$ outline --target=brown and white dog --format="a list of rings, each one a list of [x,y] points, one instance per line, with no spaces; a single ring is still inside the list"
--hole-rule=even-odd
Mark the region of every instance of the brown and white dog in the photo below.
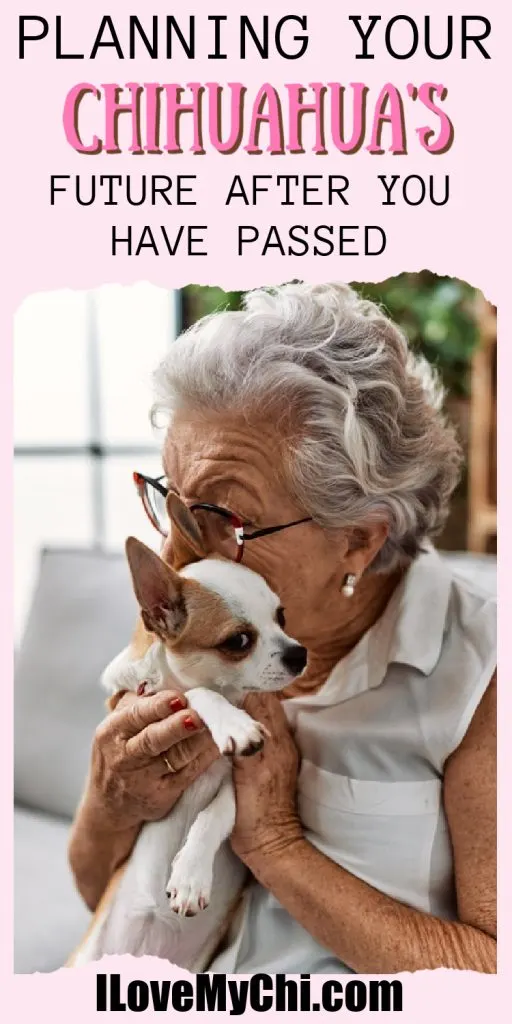
[[[107,667],[102,680],[110,695],[122,690],[154,692],[171,687],[187,694],[188,705],[195,710],[209,730],[222,756],[190,786],[166,819],[144,825],[124,873],[111,899],[104,901],[87,939],[73,959],[75,967],[109,954],[157,955],[192,971],[203,971],[221,936],[227,917],[243,886],[246,871],[232,853],[227,841],[235,822],[235,799],[229,755],[249,755],[262,747],[266,730],[239,707],[248,690],[276,691],[286,687],[306,666],[306,650],[286,635],[280,601],[260,576],[239,564],[204,555],[201,535],[193,516],[176,495],[170,495],[168,504],[172,527],[174,559],[182,566],[179,572],[165,564],[157,554],[132,537],[127,541],[126,550],[141,617],[131,644]]]

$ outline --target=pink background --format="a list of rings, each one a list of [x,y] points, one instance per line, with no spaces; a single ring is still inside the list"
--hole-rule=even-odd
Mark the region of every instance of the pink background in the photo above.
[[[324,0],[303,0],[299,8],[281,0],[257,5],[258,15],[309,14],[310,47],[299,61],[226,60],[119,61],[109,49],[93,61],[54,61],[54,34],[43,43],[30,45],[25,62],[17,61],[17,15],[23,13],[47,17],[62,13],[66,49],[90,48],[102,15],[109,12],[121,26],[124,13],[137,12],[144,21],[143,5],[111,0],[108,7],[91,0],[85,6],[35,0],[27,7],[12,2],[3,16],[4,73],[3,136],[4,143],[3,322],[0,381],[0,454],[5,481],[11,478],[11,328],[14,309],[30,292],[64,287],[87,288],[108,282],[129,283],[144,279],[173,289],[192,282],[234,289],[298,278],[310,279],[380,280],[404,271],[429,270],[462,278],[483,290],[500,309],[500,328],[506,338],[511,318],[507,161],[509,126],[505,79],[510,63],[510,18],[498,0],[475,6],[473,2],[404,3],[399,12],[414,15],[421,25],[425,11],[440,22],[435,38],[440,46],[447,11],[453,15],[456,45],[460,35],[458,14],[485,14],[494,24],[487,44],[493,59],[485,62],[472,47],[467,61],[460,60],[458,46],[450,59],[436,62],[420,55],[404,62],[386,56],[381,31],[375,30],[378,59],[356,62],[357,36],[346,16],[375,12],[390,17],[398,13],[393,0],[352,5]],[[202,156],[81,156],[68,147],[62,127],[62,108],[67,91],[78,82],[242,81],[253,96],[265,80],[282,89],[285,82],[365,81],[375,98],[385,82],[393,82],[405,96],[407,82],[441,81],[449,90],[445,106],[455,126],[455,143],[447,154],[434,157],[419,149],[413,127],[428,122],[405,103],[410,149],[409,156],[370,156],[364,149],[350,157],[334,152],[327,155],[248,156],[242,149],[228,157],[213,153]],[[500,829],[500,972],[497,978],[443,971],[404,976],[404,1021],[448,1020],[457,1012],[468,1021],[505,1016],[508,971],[512,961],[511,882],[504,865],[512,863],[512,833],[504,802],[512,758],[504,727],[512,712],[510,687],[500,695],[501,824]],[[89,1021],[94,1012],[96,968],[13,978],[11,967],[11,848],[3,842],[0,853],[6,881],[1,919],[3,1000],[21,1019]],[[388,248],[381,257],[258,257],[256,252],[237,258],[234,229],[238,221],[255,224],[322,223],[381,224],[388,233]],[[49,207],[49,178],[51,174],[197,174],[201,207],[79,207],[69,201]],[[225,206],[221,198],[236,173],[346,174],[351,180],[351,207],[281,208],[271,192],[258,207]],[[174,225],[184,222],[209,223],[209,258],[154,256],[110,257],[110,226]],[[6,823],[11,821],[12,702],[11,505],[7,499],[2,506],[1,648],[4,688],[2,790]],[[451,200],[445,207],[380,207],[377,174],[451,176]],[[120,970],[124,977],[171,978],[174,972],[165,962],[124,960],[101,968]],[[181,8],[156,0],[146,6],[147,14],[205,15],[213,10],[206,0]],[[499,388],[502,393],[512,372],[510,345],[500,346]],[[249,13],[256,20],[255,8],[224,0],[214,12],[230,15]],[[510,472],[500,476],[500,516],[511,507]],[[512,564],[509,530],[501,530],[501,566]],[[501,631],[501,674],[507,676],[512,649]],[[501,607],[512,597],[508,572],[500,571]],[[501,445],[505,443],[507,404],[501,403]],[[235,30],[225,37],[234,46]]]

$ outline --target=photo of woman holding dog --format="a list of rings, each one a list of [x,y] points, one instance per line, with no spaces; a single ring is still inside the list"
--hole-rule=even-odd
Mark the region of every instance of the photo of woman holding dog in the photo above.
[[[134,531],[149,542],[128,541],[127,558],[81,552],[58,551],[52,568],[47,559],[18,657],[17,844],[20,879],[16,918],[20,971],[91,962],[106,952],[151,953],[195,970],[235,974],[386,974],[444,967],[491,973],[496,972],[496,662],[494,558],[479,538],[480,514],[472,512],[477,471],[470,440],[452,426],[446,410],[446,371],[410,338],[421,275],[404,275],[390,284],[387,314],[380,296],[348,285],[295,283],[228,296],[188,316],[153,373],[152,420],[162,437],[160,468],[147,462],[142,448],[122,461],[122,476],[133,475]],[[56,889],[70,866],[73,882],[59,898],[61,950],[44,961],[23,905],[30,850],[52,851]],[[35,718],[32,679],[43,673],[51,689],[61,663],[65,694],[76,661],[65,662],[65,631],[98,661],[75,672],[81,679],[68,729],[80,759],[65,751],[61,704],[49,693]],[[440,294],[466,313],[470,287],[429,277],[440,338]],[[109,696],[108,711],[83,711],[101,671]],[[462,495],[469,550],[457,526],[452,543],[447,528],[458,516]],[[59,610],[49,624],[40,622],[60,586]],[[62,781],[45,784],[52,749]],[[51,661],[45,671],[40,639],[52,636]],[[493,331],[490,306],[474,337]],[[392,305],[400,284],[406,290],[402,312]],[[81,801],[74,795],[91,758]],[[462,373],[459,349],[447,373]],[[471,484],[460,483],[465,459],[469,462]],[[48,702],[58,710],[45,726]]]
[[[194,513],[205,555],[230,559],[260,574],[279,598],[285,632],[307,650],[307,667],[282,694],[249,693],[243,708],[266,728],[264,746],[250,756],[232,757],[236,812],[230,846],[252,878],[207,969],[225,972],[388,973],[445,967],[491,972],[496,971],[496,652],[494,599],[446,565],[431,543],[444,524],[462,463],[458,441],[442,410],[442,392],[432,367],[412,352],[402,332],[378,307],[345,285],[290,285],[247,293],[241,311],[221,311],[198,321],[173,344],[156,374],[155,414],[168,416],[160,479],[138,477],[141,498],[163,541],[161,558],[172,567],[175,555],[167,511],[174,494]],[[124,692],[95,736],[87,787],[73,827],[69,852],[76,885],[90,909],[95,910],[115,871],[130,855],[142,826],[167,816],[194,781],[219,758],[219,750],[187,696],[170,688],[152,695]]]

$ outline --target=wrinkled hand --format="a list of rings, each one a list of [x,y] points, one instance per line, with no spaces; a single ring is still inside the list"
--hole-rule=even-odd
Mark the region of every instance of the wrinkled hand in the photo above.
[[[187,707],[186,697],[169,689],[150,696],[139,696],[125,692],[114,709],[98,727],[95,735],[86,798],[88,806],[96,811],[98,822],[114,831],[124,831],[147,821],[160,819],[168,813],[185,790],[220,754],[196,713]],[[169,773],[163,754],[176,771]]]
[[[256,874],[260,859],[278,854],[289,845],[303,837],[302,827],[298,816],[296,804],[296,792],[299,763],[299,755],[287,722],[283,707],[276,694],[254,694],[248,695],[243,708],[267,728],[270,734],[261,751],[253,756],[234,759],[233,777],[236,791],[236,822],[231,838],[231,844],[235,853]]]

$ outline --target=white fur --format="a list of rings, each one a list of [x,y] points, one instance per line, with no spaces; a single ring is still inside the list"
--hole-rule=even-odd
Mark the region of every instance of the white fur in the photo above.
[[[165,646],[158,640],[148,650],[143,658],[135,661],[132,654],[130,647],[126,648],[112,660],[103,673],[101,683],[105,690],[111,695],[122,689],[126,689],[136,692],[141,682],[146,681],[151,685],[147,688],[156,691],[164,688],[164,683],[169,675]]]
[[[228,664],[221,662],[216,652],[199,652],[177,658],[172,649],[166,648],[167,660],[171,671],[187,685],[203,685],[221,692],[232,702],[239,703],[248,690],[273,691],[281,689],[290,683],[291,676],[282,663],[280,658],[284,648],[294,643],[279,626],[275,618],[280,602],[277,596],[268,586],[261,576],[241,565],[221,559],[206,559],[187,566],[181,574],[200,583],[207,589],[221,597],[233,615],[251,624],[258,631],[258,642],[243,662]]]
[[[230,763],[224,756],[194,782],[165,820],[144,825],[112,903],[74,963],[79,965],[109,954],[157,955],[196,972],[205,969],[218,941],[230,907],[238,898],[246,873],[226,842],[234,826],[236,810]],[[210,559],[189,565],[181,574],[198,582],[225,601],[227,619],[234,618],[251,626],[258,634],[257,642],[244,660],[228,662],[213,649],[180,654],[156,640],[141,660],[133,661],[129,647],[116,656],[104,672],[102,683],[110,693],[123,689],[137,690],[143,681],[151,691],[173,687],[186,692],[188,702],[209,729],[221,754],[247,754],[262,744],[267,731],[238,706],[247,690],[276,690],[288,685],[295,676],[280,660],[285,649],[295,644],[276,623],[276,612],[280,602],[261,577],[242,566],[222,560]]]

